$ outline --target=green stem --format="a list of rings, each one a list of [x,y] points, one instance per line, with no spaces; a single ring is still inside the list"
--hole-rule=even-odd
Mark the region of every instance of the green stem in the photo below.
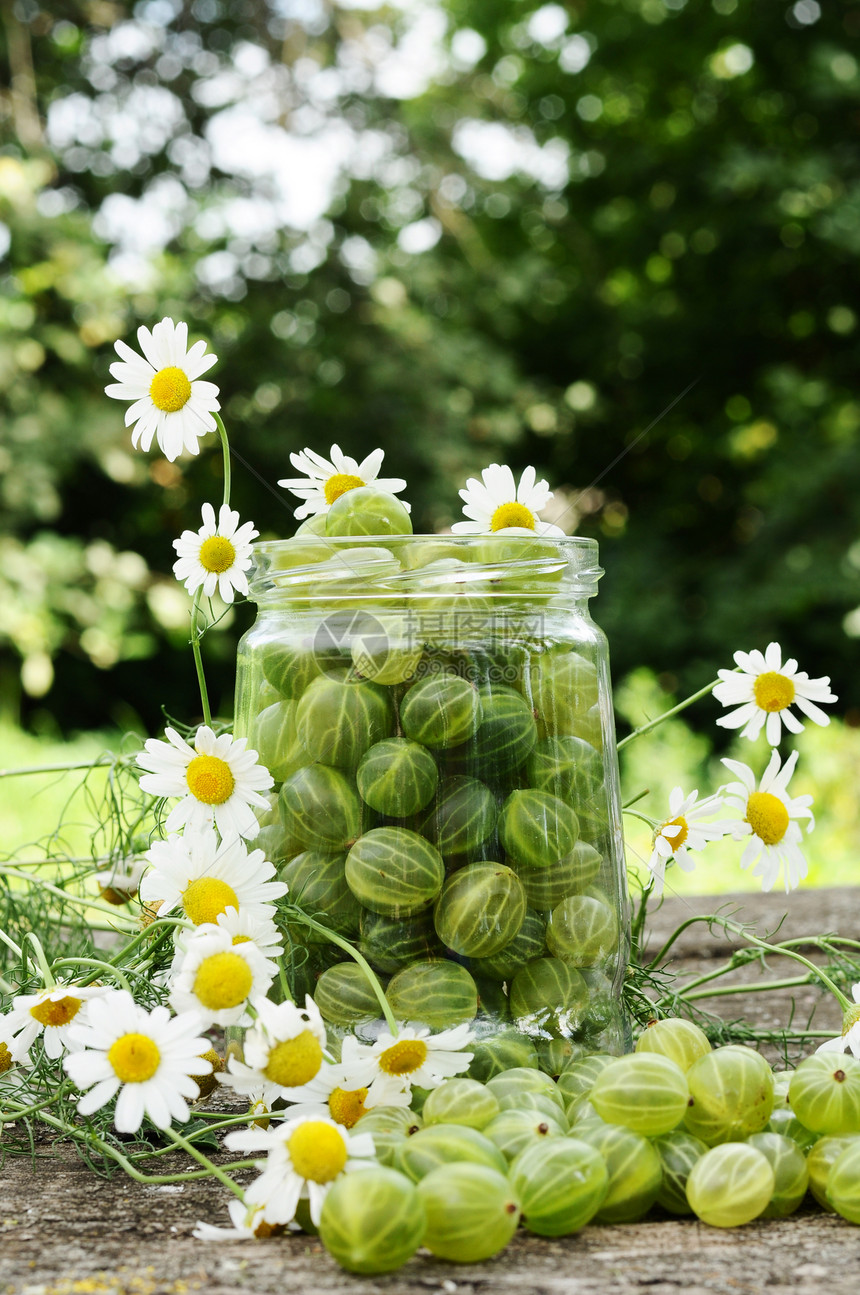
[[[22,948],[14,942],[1,927],[0,930],[0,940],[20,959],[22,955]]]
[[[215,412],[214,416],[222,447],[224,484],[223,501],[224,505],[229,506],[231,491],[231,464],[228,433],[219,414]]]
[[[54,961],[53,968],[65,965],[76,965],[93,967],[108,972],[121,986],[125,990],[131,994],[132,990],[129,981],[118,968],[107,962],[96,959],[84,957],[64,957]]]
[[[212,719],[208,693],[203,666],[200,644],[201,638],[199,630],[199,615],[203,592],[202,585],[195,593],[191,615],[191,645],[201,698],[202,711],[204,723],[211,727]]]
[[[678,991],[677,997],[685,1001],[692,1001],[705,998],[747,993],[769,992],[773,990],[802,987],[810,983],[809,975],[801,977],[787,978],[759,983],[739,984],[716,989],[711,988],[688,994],[686,987]]]
[[[650,827],[652,832],[657,825],[657,821],[652,818],[642,814],[631,808],[622,808],[622,812],[627,815],[635,817]]]
[[[834,995],[844,1012],[851,1010],[854,1006],[824,971],[792,948],[769,943],[750,933],[740,924],[715,914],[692,917],[680,925],[665,944],[658,955],[649,965],[649,969],[654,968],[659,962],[684,929],[700,921],[719,926],[728,933],[734,934],[748,943],[769,953],[790,958],[807,968],[818,981]],[[792,940],[790,944],[799,943],[814,944],[815,940],[808,937],[804,940]]]
[[[386,998],[378,979],[363,956],[351,945],[345,940],[300,910],[295,910],[296,916],[305,923],[349,954],[358,964],[364,972],[380,1005],[381,1010],[392,1034],[397,1035],[397,1024],[391,1008]]]
[[[0,778],[41,774],[70,772],[109,767],[107,761],[103,762],[100,757],[93,761],[66,763],[59,763],[47,765],[0,770]]]
[[[207,1157],[185,1138],[176,1132],[171,1126],[164,1130],[165,1135],[173,1141],[217,1179],[244,1203],[244,1192],[235,1181],[210,1161]]]
[[[29,931],[25,934],[22,944],[22,953],[28,942],[34,951],[40,970],[45,988],[49,990],[55,988],[56,982],[51,971],[42,945],[34,932]]]
[[[64,890],[41,878],[23,873],[17,865],[0,865],[0,875],[14,876],[22,880],[26,884],[38,887],[60,898],[65,902],[87,909],[105,913],[115,920],[120,920],[134,923],[130,915],[120,911],[116,908],[85,897],[77,896],[68,891]]]
[[[709,694],[720,681],[716,679],[675,706],[648,723],[637,728],[616,744],[619,752],[624,746],[635,738],[651,731],[670,718],[680,713],[696,702]]]
[[[70,1080],[65,1080],[54,1094],[40,1102],[25,1108],[16,1108],[14,1115],[11,1111],[0,1111],[0,1120],[4,1123],[11,1123],[17,1120],[39,1112],[61,1100],[73,1086]]]

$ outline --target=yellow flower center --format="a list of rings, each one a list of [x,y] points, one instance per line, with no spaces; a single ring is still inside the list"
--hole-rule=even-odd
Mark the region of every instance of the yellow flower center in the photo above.
[[[160,1064],[161,1056],[159,1049],[152,1039],[142,1034],[132,1032],[122,1036],[112,1045],[107,1054],[107,1058],[117,1077],[123,1083],[138,1083],[147,1081],[155,1074]]]
[[[233,946],[248,942],[251,942],[251,937],[247,935],[238,934],[233,936],[232,941]]]
[[[531,511],[519,502],[513,501],[500,505],[494,512],[491,519],[490,527],[493,532],[506,528],[515,527],[536,530],[536,520]]]
[[[301,1178],[322,1184],[332,1181],[342,1172],[347,1160],[347,1148],[341,1134],[329,1124],[318,1121],[306,1121],[299,1126],[288,1140],[287,1146],[294,1170]]]
[[[685,842],[688,836],[689,828],[686,819],[682,816],[679,817],[664,824],[661,833],[669,844],[675,850],[681,847]],[[680,829],[676,834],[671,836],[666,834],[665,829],[668,827],[677,827]]]
[[[191,383],[183,370],[175,366],[169,366],[158,371],[153,378],[150,387],[150,397],[157,408],[166,413],[176,412],[183,408],[191,396]]]
[[[770,712],[778,712],[789,706],[795,698],[795,687],[793,682],[781,673],[771,671],[759,675],[755,681],[753,689],[756,704],[763,710]]]
[[[13,1063],[11,1053],[5,1043],[0,1042],[0,1074],[7,1072],[11,1067]]]
[[[218,757],[209,755],[199,755],[191,760],[186,771],[186,781],[191,794],[200,801],[206,804],[222,804],[227,801],[233,792],[235,784],[234,776],[228,764]]]
[[[379,1061],[380,1068],[383,1072],[394,1075],[402,1075],[411,1073],[419,1069],[424,1063],[428,1054],[428,1049],[426,1043],[420,1040],[403,1040],[389,1047],[380,1054]]]
[[[790,820],[788,811],[783,802],[773,794],[762,792],[752,792],[748,798],[746,819],[755,834],[767,845],[774,845],[783,839]]]
[[[221,573],[231,568],[236,558],[236,551],[231,541],[225,537],[217,535],[206,538],[201,545],[199,553],[199,561],[206,570],[213,573]]]
[[[326,501],[330,506],[342,495],[352,489],[362,487],[366,484],[360,477],[350,474],[335,474],[325,482],[324,491]]]
[[[137,892],[130,890],[124,890],[114,886],[105,886],[99,885],[99,890],[101,898],[106,902],[116,906],[120,906],[128,902],[134,898]]]
[[[846,1036],[853,1027],[860,1022],[860,1004],[845,1012],[843,1020],[842,1036]],[[0,1053],[0,1064],[2,1064],[2,1053]]]
[[[37,1022],[46,1027],[60,1027],[69,1024],[77,1014],[82,1005],[82,1000],[70,996],[57,1000],[47,1000],[34,1006],[30,1010],[30,1014]]]
[[[235,892],[226,882],[217,878],[206,877],[191,881],[181,897],[184,911],[189,920],[196,925],[207,923],[216,923],[218,916],[226,911],[227,907],[239,908],[239,902]]]
[[[321,1046],[316,1036],[310,1030],[306,1029],[292,1039],[279,1042],[271,1051],[263,1073],[272,1082],[286,1088],[302,1086],[315,1077],[321,1068],[323,1058]]]
[[[237,953],[221,952],[209,956],[202,961],[195,977],[193,991],[201,1003],[211,1011],[219,1011],[238,1007],[247,997],[253,985],[253,976],[247,961]]]
[[[338,1123],[351,1129],[366,1112],[365,1101],[368,1090],[364,1086],[355,1090],[334,1089],[327,1101],[332,1118]]]

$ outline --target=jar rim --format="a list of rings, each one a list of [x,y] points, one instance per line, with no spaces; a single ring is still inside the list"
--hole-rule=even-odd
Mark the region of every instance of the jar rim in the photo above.
[[[253,544],[254,565],[249,574],[251,600],[264,603],[292,597],[322,601],[351,584],[353,593],[373,599],[382,588],[405,597],[450,592],[452,585],[473,590],[491,598],[508,597],[515,589],[520,598],[539,591],[547,594],[546,579],[558,576],[558,593],[577,598],[591,597],[603,572],[599,564],[597,540],[583,536],[410,534],[406,535],[323,536],[309,532],[286,540],[259,540]],[[439,546],[439,556],[419,567],[401,563],[401,557],[431,543]],[[290,552],[300,548],[304,541],[310,550],[326,547],[331,556],[293,565],[285,561]],[[359,586],[367,585],[365,596]]]

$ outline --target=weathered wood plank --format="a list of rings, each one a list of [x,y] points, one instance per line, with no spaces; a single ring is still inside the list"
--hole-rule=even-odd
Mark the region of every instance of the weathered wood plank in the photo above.
[[[6,1159],[0,1178],[0,1292],[9,1295],[179,1295],[198,1290],[214,1295],[248,1289],[262,1295],[299,1291],[306,1295],[422,1295],[431,1290],[452,1295],[530,1291],[540,1295],[624,1295],[647,1288],[658,1295],[683,1288],[685,1295],[767,1291],[772,1295],[826,1290],[829,1295],[856,1294],[860,1232],[840,1219],[809,1208],[791,1218],[723,1232],[692,1221],[666,1218],[625,1226],[590,1226],[574,1237],[552,1241],[519,1234],[510,1247],[490,1263],[464,1267],[441,1263],[422,1254],[391,1278],[357,1279],[344,1274],[313,1240],[298,1235],[265,1242],[200,1243],[190,1235],[198,1219],[226,1224],[226,1192],[208,1181],[177,1188],[136,1185],[118,1171],[109,1182],[94,1176],[67,1147],[43,1147],[36,1160]],[[782,935],[839,929],[853,936],[860,927],[860,890],[843,889],[774,897],[739,898],[744,920],[754,920],[762,934],[787,910],[789,917]],[[790,996],[785,993],[722,1001],[718,1009],[770,1026],[784,1023]],[[669,900],[651,924],[653,949],[690,910],[709,912],[720,900]],[[708,933],[698,925],[685,938],[679,972],[695,975],[714,967]],[[838,1028],[838,1010],[826,1002],[819,1011],[823,1028]],[[816,1004],[817,993],[804,988],[799,995],[805,1012]],[[732,975],[748,978],[760,975],[758,967],[745,967]],[[724,957],[731,946],[727,940],[717,954]]]

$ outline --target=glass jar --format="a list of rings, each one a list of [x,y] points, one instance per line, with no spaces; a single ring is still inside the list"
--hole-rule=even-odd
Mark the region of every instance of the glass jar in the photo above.
[[[566,1060],[588,1051],[621,1052],[630,1044],[620,991],[629,952],[629,911],[624,872],[618,775],[606,640],[588,612],[601,573],[596,542],[588,539],[484,536],[326,537],[309,534],[256,545],[251,591],[260,613],[239,646],[235,733],[246,737],[276,781],[258,841],[289,886],[288,901],[358,950],[376,974],[397,1019],[439,1030],[469,1021],[477,1040],[471,1073],[482,1079],[509,1065],[537,1065],[556,1075]],[[365,970],[343,947],[295,917],[288,922],[287,974],[298,1000],[312,992],[335,1042],[347,1030],[369,1039],[379,1027],[378,1002]]]

